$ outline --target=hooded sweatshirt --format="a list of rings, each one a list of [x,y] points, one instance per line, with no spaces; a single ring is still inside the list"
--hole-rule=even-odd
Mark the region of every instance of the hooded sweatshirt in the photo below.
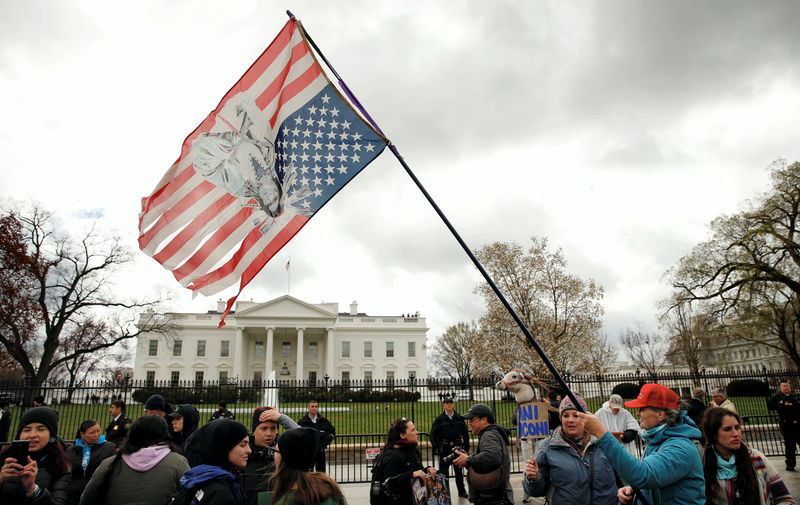
[[[196,431],[186,444],[186,455],[192,469],[184,475],[181,481],[184,488],[195,491],[195,499],[199,504],[230,505],[239,505],[244,503],[244,497],[239,486],[238,477],[233,473],[234,469],[228,459],[229,452],[249,434],[247,427],[241,423],[225,418],[221,418],[209,422]]]
[[[651,505],[669,505],[673,504],[692,505],[705,505],[705,484],[702,463],[698,449],[693,440],[700,440],[701,432],[687,415],[686,411],[682,411],[677,425],[664,428],[652,434],[641,461],[630,455],[624,447],[607,431],[596,443],[617,471],[621,479],[633,487],[641,490],[642,494]]]
[[[199,413],[195,407],[189,404],[180,404],[175,412],[182,412],[183,424],[182,432],[173,432],[172,434],[173,442],[180,447],[185,454],[185,446],[188,439],[197,429],[199,424]]]

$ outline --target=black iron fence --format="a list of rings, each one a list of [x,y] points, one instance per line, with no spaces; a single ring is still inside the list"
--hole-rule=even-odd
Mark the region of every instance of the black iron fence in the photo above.
[[[201,424],[208,421],[220,402],[225,402],[236,417],[249,427],[252,410],[257,406],[278,404],[281,411],[296,420],[303,416],[310,399],[319,402],[320,411],[336,428],[337,436],[328,452],[328,473],[339,482],[369,482],[372,458],[382,445],[390,423],[398,417],[407,417],[415,423],[420,432],[420,446],[426,463],[433,464],[436,460],[427,434],[435,417],[442,412],[442,398],[455,398],[457,411],[464,413],[472,403],[488,403],[495,412],[497,423],[508,428],[512,435],[512,467],[515,472],[521,471],[522,459],[512,419],[517,406],[513,396],[494,387],[497,377],[463,382],[441,379],[378,381],[336,381],[204,382],[156,382],[136,381],[83,383],[71,388],[56,382],[47,383],[35,393],[43,394],[46,403],[59,411],[59,436],[67,440],[74,438],[79,424],[87,419],[96,419],[103,427],[110,422],[109,405],[115,399],[125,400],[128,416],[135,419],[144,413],[144,402],[151,394],[160,393],[172,404],[189,403],[198,408]],[[653,376],[642,373],[607,375],[564,375],[573,392],[585,397],[591,411],[598,410],[613,392],[627,399],[635,397],[641,385],[647,382],[657,382],[672,388],[686,398],[696,386],[705,391],[709,400],[711,390],[719,387],[726,391],[742,417],[746,440],[767,455],[783,455],[783,445],[774,413],[766,408],[768,398],[777,392],[779,379],[788,378],[797,391],[800,386],[800,374],[795,371],[771,372],[764,370],[758,373],[702,372],[696,376],[686,373],[660,373]],[[15,436],[22,413],[29,407],[23,404],[29,389],[25,383],[0,383],[0,399],[11,404],[5,414],[11,417],[11,437]],[[538,391],[544,397],[548,392]]]

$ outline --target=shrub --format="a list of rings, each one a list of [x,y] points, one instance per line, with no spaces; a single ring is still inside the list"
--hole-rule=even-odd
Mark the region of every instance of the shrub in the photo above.
[[[732,397],[741,396],[767,396],[771,393],[768,384],[758,379],[739,379],[731,381],[728,385],[726,389],[728,396]]]
[[[620,395],[624,399],[633,399],[637,397],[641,388],[638,384],[632,383],[618,383],[612,390],[612,394],[616,394]]]

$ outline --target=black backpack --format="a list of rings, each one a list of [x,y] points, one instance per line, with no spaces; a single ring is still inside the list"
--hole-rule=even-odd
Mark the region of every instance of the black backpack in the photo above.
[[[169,499],[164,505],[196,505],[200,502],[195,500],[195,496],[199,490],[195,488],[190,490],[185,488],[181,486]],[[202,500],[202,493],[200,498]]]

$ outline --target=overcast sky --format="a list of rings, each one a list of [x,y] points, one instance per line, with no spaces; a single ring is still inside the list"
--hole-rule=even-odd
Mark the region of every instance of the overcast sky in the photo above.
[[[656,302],[670,293],[662,274],[706,235],[708,222],[768,188],[767,166],[776,159],[800,160],[800,31],[800,2],[675,1],[667,2],[614,1],[306,2],[240,1],[224,5],[217,1],[65,2],[0,1],[0,151],[5,159],[0,175],[0,199],[36,200],[56,213],[66,229],[81,229],[97,218],[103,231],[116,231],[137,253],[137,261],[119,280],[120,289],[130,293],[167,287],[173,290],[172,309],[206,311],[236,293],[233,287],[217,296],[192,298],[165,269],[136,248],[139,206],[179,154],[180,145],[279,32],[290,8],[401,153],[472,249],[496,241],[515,241],[527,246],[531,235],[548,237],[551,246],[563,248],[571,273],[598,280],[605,288],[605,329],[612,341],[637,319],[655,325]],[[355,299],[361,311],[376,315],[419,312],[429,320],[429,341],[451,324],[480,317],[483,304],[472,291],[481,277],[388,149],[311,220],[244,291],[241,300],[265,301],[287,293],[286,261],[291,257],[291,295],[311,303],[338,301],[342,311]]]

